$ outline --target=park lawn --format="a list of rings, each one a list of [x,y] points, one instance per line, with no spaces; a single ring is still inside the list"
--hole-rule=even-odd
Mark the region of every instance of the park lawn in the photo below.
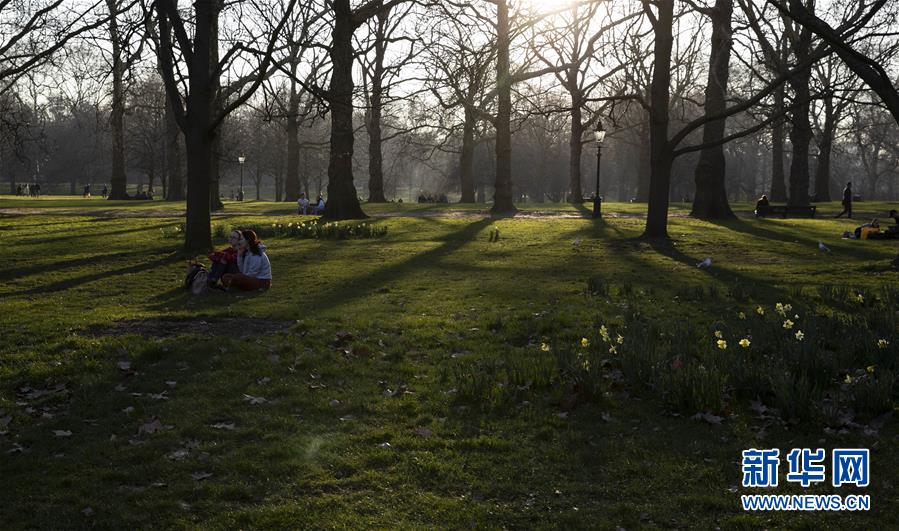
[[[602,395],[583,400],[562,377],[531,386],[496,367],[513,367],[540,377],[560,353],[576,349],[582,336],[598,347],[597,329],[604,323],[623,331],[625,346],[646,332],[624,326],[626,312],[638,311],[650,321],[706,329],[728,316],[781,302],[811,306],[823,314],[852,314],[856,307],[821,296],[831,286],[846,286],[849,293],[874,294],[896,283],[889,262],[897,253],[896,242],[840,240],[839,235],[859,223],[851,220],[738,220],[713,224],[682,217],[688,206],[674,205],[669,245],[640,241],[642,205],[607,203],[604,223],[574,216],[591,206],[524,205],[525,217],[500,219],[450,213],[484,208],[414,204],[365,207],[389,233],[376,239],[325,240],[266,237],[275,275],[274,288],[263,296],[215,293],[195,297],[179,289],[186,259],[172,230],[184,206],[157,202],[149,206],[82,199],[0,199],[0,235],[7,249],[0,264],[0,427],[0,466],[5,484],[0,497],[0,527],[276,527],[695,527],[894,528],[899,526],[899,432],[893,419],[876,431],[825,432],[817,421],[782,422],[756,416],[742,400],[727,405],[721,425],[697,421],[647,388],[615,382]],[[747,448],[872,447],[872,511],[865,513],[743,513],[740,480],[739,451]],[[296,223],[289,204],[232,203],[212,221],[222,227]],[[865,216],[890,209],[887,203],[865,203]],[[709,272],[694,266],[707,255],[714,260]],[[47,213],[20,215],[14,209],[45,209]],[[818,252],[817,241],[824,241],[833,252]],[[567,216],[537,216],[528,212],[558,212]]]

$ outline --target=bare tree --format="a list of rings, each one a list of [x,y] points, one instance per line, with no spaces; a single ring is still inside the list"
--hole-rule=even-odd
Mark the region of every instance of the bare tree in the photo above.
[[[216,129],[229,113],[248,100],[262,82],[272,63],[272,54],[278,38],[297,0],[290,0],[282,13],[267,13],[279,19],[274,32],[264,35],[252,34],[256,41],[265,45],[259,49],[239,40],[224,55],[220,61],[213,63],[212,58],[216,57],[218,46],[216,37],[220,6],[217,0],[197,0],[193,5],[193,37],[189,36],[187,24],[174,0],[157,0],[155,6],[158,19],[159,56],[163,81],[176,120],[185,135],[188,185],[185,248],[190,251],[202,250],[211,247],[210,204],[212,199],[213,159]],[[248,74],[225,86],[220,86],[221,71],[242,52],[259,59]],[[185,76],[176,65],[176,59],[183,57]],[[254,4],[262,13],[267,11],[260,5]]]

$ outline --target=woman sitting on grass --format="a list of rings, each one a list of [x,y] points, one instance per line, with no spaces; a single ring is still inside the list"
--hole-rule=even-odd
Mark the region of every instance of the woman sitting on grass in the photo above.
[[[264,290],[270,288],[272,276],[270,262],[265,252],[266,247],[258,238],[255,232],[251,230],[241,230],[237,249],[238,253],[237,262],[239,273],[235,274],[227,274],[222,277],[222,281],[225,287],[233,288],[244,291]]]

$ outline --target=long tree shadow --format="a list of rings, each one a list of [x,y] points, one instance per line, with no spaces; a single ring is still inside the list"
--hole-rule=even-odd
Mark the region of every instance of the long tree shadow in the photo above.
[[[146,250],[139,251],[121,252],[99,255],[93,255],[56,262],[18,267],[2,270],[0,270],[0,280],[7,281],[28,276],[62,270],[70,268],[125,258],[133,257],[138,258],[146,255]]]
[[[794,232],[790,233],[786,233],[770,229],[754,223],[749,223],[739,219],[735,220],[709,220],[708,222],[714,225],[760,239],[772,240],[787,243],[798,243],[806,246],[810,249],[817,249],[819,239],[810,239]],[[866,260],[877,261],[884,259],[882,252],[866,248],[853,249],[853,256]]]
[[[67,289],[91,282],[117,276],[144,271],[158,267],[169,265],[183,259],[183,255],[179,252],[176,252],[148,262],[141,261],[130,266],[110,271],[106,270],[64,280],[50,284],[35,287],[27,290],[4,294],[0,294],[0,299],[7,299],[15,297],[63,291]]]
[[[48,244],[62,242],[69,242],[84,238],[90,238],[119,235],[158,229],[171,226],[171,223],[163,223],[150,226],[143,226],[104,232],[90,232],[86,231],[76,234],[66,233],[62,235],[45,238],[41,237],[31,238],[25,238],[15,243],[22,245],[35,245]]]
[[[379,269],[359,278],[354,279],[340,288],[330,293],[315,304],[316,311],[321,311],[331,309],[368,295],[388,282],[398,277],[409,274],[426,267],[432,267],[436,262],[474,240],[475,236],[482,230],[494,222],[492,218],[486,218],[467,224],[461,229],[442,238],[443,243],[436,248],[416,255],[401,263]]]

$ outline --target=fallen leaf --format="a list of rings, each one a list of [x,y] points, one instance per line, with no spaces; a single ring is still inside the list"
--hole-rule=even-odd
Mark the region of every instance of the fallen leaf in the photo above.
[[[189,450],[181,448],[170,453],[166,456],[168,459],[176,461],[185,459],[189,454]]]
[[[707,412],[703,413],[698,413],[691,417],[691,420],[700,421],[704,421],[714,425],[720,425],[724,418]]]
[[[391,446],[389,442],[386,442],[376,445],[380,448],[388,449],[392,447]]]
[[[251,405],[263,404],[267,402],[266,398],[260,397],[255,397],[251,395],[245,394],[244,395],[244,401],[248,401]]]
[[[155,433],[159,431],[171,429],[174,426],[168,425],[163,425],[157,417],[154,417],[151,421],[140,426],[138,431],[138,435],[150,435]]]
[[[72,436],[72,432],[67,430],[53,430],[53,434],[57,437],[63,438],[64,437],[70,437]]]
[[[191,475],[192,478],[197,481],[201,481],[209,478],[213,476],[213,473],[207,472],[197,472],[192,474]]]

